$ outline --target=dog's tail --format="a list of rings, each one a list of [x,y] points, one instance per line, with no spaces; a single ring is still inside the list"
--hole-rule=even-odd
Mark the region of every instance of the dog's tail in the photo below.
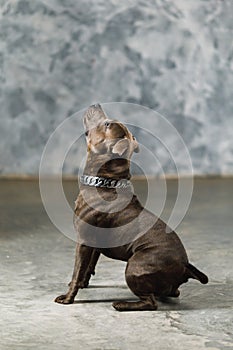
[[[208,282],[208,278],[205,274],[200,271],[194,266],[192,264],[188,263],[186,266],[187,279],[188,278],[192,278],[198,280],[203,284],[207,284]]]

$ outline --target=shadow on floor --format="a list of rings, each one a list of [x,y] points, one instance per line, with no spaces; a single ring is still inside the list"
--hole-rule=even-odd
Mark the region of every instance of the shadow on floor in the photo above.
[[[181,287],[181,296],[178,298],[158,298],[159,306],[159,310],[177,311],[180,310],[198,310],[228,308],[233,308],[233,299],[232,295],[233,285],[225,283],[210,283],[204,286],[197,284],[191,284]],[[79,300],[75,300],[75,304],[96,303],[105,303],[124,300],[133,301],[137,300],[137,298],[129,295],[129,297],[119,296],[116,298],[108,298],[108,297],[99,299]],[[117,286],[109,285],[92,285],[87,288],[90,289],[125,289],[123,290],[129,289],[124,285],[115,285]]]

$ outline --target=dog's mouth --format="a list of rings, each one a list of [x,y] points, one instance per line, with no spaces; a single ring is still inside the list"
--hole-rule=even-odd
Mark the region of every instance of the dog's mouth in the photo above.
[[[106,120],[108,121],[104,122],[104,126],[106,135],[106,138],[115,139],[119,139],[127,137],[127,133],[124,126],[119,124],[119,123],[113,120]]]

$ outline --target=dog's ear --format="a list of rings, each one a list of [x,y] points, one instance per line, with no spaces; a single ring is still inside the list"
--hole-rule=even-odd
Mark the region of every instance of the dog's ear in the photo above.
[[[139,153],[140,149],[139,150],[139,145],[135,137],[133,137],[134,148],[134,152],[137,153]]]
[[[83,119],[86,132],[87,131],[97,126],[100,122],[101,122],[108,118],[107,117],[104,112],[101,106],[102,105],[97,104],[90,106],[85,113]]]
[[[112,153],[117,154],[119,154],[121,156],[124,154],[129,147],[129,140],[125,138],[123,139],[122,139],[116,142],[117,143],[113,146],[112,151]]]

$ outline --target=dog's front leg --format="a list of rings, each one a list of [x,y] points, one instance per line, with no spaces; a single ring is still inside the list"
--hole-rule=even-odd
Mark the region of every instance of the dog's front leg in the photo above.
[[[89,263],[88,270],[87,268],[84,280],[84,284],[83,288],[87,288],[89,283],[89,281],[91,277],[91,275],[95,275],[95,267],[97,263],[100,256],[100,252],[99,252],[95,249],[93,249],[92,255]]]
[[[84,288],[85,286],[86,277],[93,254],[94,248],[88,247],[83,245],[77,244],[76,248],[76,252],[75,263],[72,279],[71,283],[70,283],[68,292],[66,294],[58,296],[55,300],[55,302],[65,304],[70,304],[74,302],[74,299],[77,293],[80,288]]]

